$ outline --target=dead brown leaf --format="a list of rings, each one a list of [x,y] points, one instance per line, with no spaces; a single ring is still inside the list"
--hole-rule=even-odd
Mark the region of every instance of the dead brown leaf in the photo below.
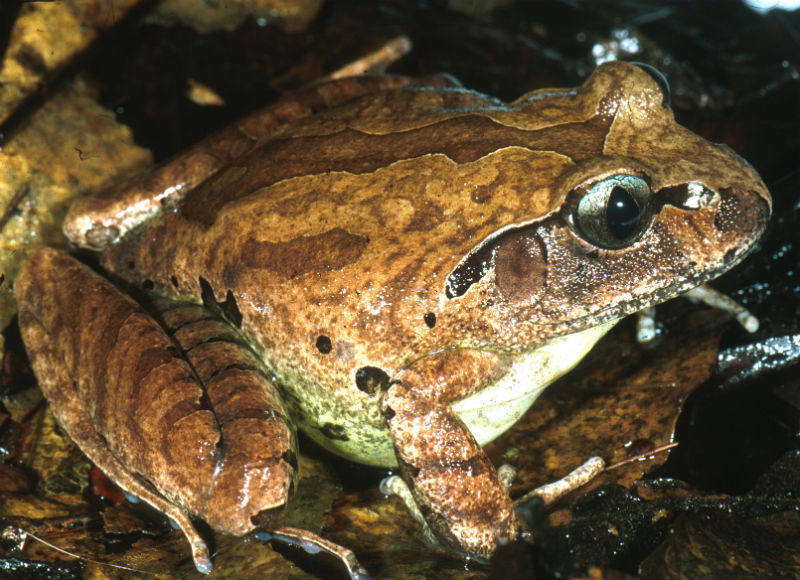
[[[60,71],[93,42],[99,33],[120,21],[140,0],[71,0],[62,2],[24,2],[11,32],[9,44],[0,67],[0,124],[5,123],[22,102],[45,87]]]
[[[60,224],[71,201],[77,197],[97,192],[131,175],[141,171],[151,163],[150,153],[134,145],[129,129],[117,123],[113,113],[99,106],[89,85],[77,79],[64,87],[20,125],[6,141],[0,153],[0,208],[13,207],[9,219],[0,232],[0,271],[5,275],[4,288],[10,287],[22,264],[33,251],[45,244],[62,246],[66,243],[60,231]],[[0,295],[0,328],[5,328],[16,311],[13,295],[3,291]],[[25,191],[24,197],[19,198],[19,191]]]

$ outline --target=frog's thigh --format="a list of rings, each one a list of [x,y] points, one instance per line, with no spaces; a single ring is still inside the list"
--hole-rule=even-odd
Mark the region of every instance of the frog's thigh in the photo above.
[[[210,572],[211,564],[206,544],[194,528],[185,510],[153,490],[111,450],[107,441],[96,429],[88,408],[81,396],[87,381],[87,374],[76,370],[76,364],[83,370],[99,369],[83,358],[97,353],[85,343],[89,335],[85,331],[105,313],[110,314],[114,307],[113,300],[109,310],[103,310],[102,305],[92,305],[92,299],[105,295],[108,288],[98,287],[92,276],[86,277],[85,266],[75,267],[74,260],[54,250],[44,250],[32,257],[15,281],[15,292],[19,307],[19,323],[23,337],[41,388],[48,400],[56,418],[71,438],[91,460],[123,489],[143,500],[175,521],[190,541],[194,563],[201,572]],[[85,324],[81,329],[75,327],[86,315]]]
[[[67,255],[53,250],[43,250],[32,257],[15,282],[21,329],[44,394],[51,401],[54,414],[70,436],[94,462],[124,488],[173,517],[175,503],[207,520],[215,528],[238,535],[254,528],[261,518],[286,503],[294,478],[294,435],[269,390],[255,396],[252,392],[268,381],[259,375],[238,380],[223,372],[217,374],[221,379],[203,384],[173,341],[141,307],[101,277]],[[142,492],[142,480],[152,485],[160,494]],[[269,444],[254,450],[251,439],[262,443],[268,437]]]
[[[493,466],[469,430],[458,418],[451,408],[450,403],[477,391],[493,381],[503,370],[503,361],[496,354],[456,349],[418,362],[398,375],[399,381],[387,391],[383,404],[384,414],[393,437],[400,471],[423,515],[435,534],[445,545],[478,557],[489,557],[499,539],[515,537],[520,525],[505,487],[500,481]]]
[[[253,353],[234,329],[203,306],[160,298],[147,305],[181,349],[204,387],[207,404],[213,409],[222,437],[217,470],[202,517],[214,528],[238,535],[248,532],[256,525],[262,527],[269,524],[275,512],[282,508],[293,492],[297,471],[297,447],[296,436],[278,392],[266,376],[259,358]],[[240,510],[240,525],[231,515]]]
[[[38,373],[41,389],[48,393],[48,400],[61,424],[73,440],[98,468],[110,476],[120,488],[144,501],[170,518],[177,524],[191,545],[192,557],[197,569],[205,573],[210,572],[212,567],[206,543],[194,527],[186,512],[176,504],[171,503],[147,486],[118,460],[110,450],[106,442],[93,427],[80,403],[66,386],[72,383],[66,367],[42,325],[32,317],[28,310],[20,313],[20,324],[25,326],[25,338],[36,346],[29,347],[36,368],[47,367],[48,373]]]

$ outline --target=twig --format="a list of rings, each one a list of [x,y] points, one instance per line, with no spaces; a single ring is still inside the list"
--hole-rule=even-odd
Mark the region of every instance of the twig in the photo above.
[[[11,526],[2,532],[5,535],[10,533],[12,528],[19,533],[19,539],[24,543],[25,539],[29,537],[58,552],[79,559],[83,561],[133,572],[136,572],[151,575],[156,575],[155,572],[135,568],[109,562],[105,562],[93,559],[65,550],[22,528]]]
[[[6,224],[10,219],[12,214],[17,206],[28,192],[29,188],[28,184],[24,184],[19,188],[10,201],[0,219],[0,231],[4,228]]]

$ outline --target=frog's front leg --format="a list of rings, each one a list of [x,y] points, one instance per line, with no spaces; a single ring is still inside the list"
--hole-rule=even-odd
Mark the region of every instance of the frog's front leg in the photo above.
[[[205,544],[190,522],[188,513],[204,518],[214,529],[239,536],[266,524],[285,505],[293,488],[296,471],[295,437],[279,398],[251,351],[220,327],[221,321],[193,304],[162,311],[160,325],[140,306],[99,275],[62,252],[46,249],[34,254],[15,281],[20,326],[37,378],[58,422],[86,455],[121,487],[176,520],[191,542],[196,567],[205,573],[212,569]]]
[[[513,539],[521,531],[521,525],[505,486],[498,478],[496,470],[472,434],[451,408],[450,403],[476,392],[490,384],[506,371],[506,363],[499,354],[464,349],[449,351],[421,360],[397,376],[397,381],[384,395],[383,412],[392,435],[401,474],[423,516],[437,537],[444,545],[477,557],[488,558],[500,539]]]

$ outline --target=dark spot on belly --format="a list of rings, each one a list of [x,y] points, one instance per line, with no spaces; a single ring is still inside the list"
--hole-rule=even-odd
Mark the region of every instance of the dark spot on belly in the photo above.
[[[379,391],[385,391],[389,387],[391,383],[389,375],[381,369],[376,367],[366,366],[357,370],[355,377],[356,386],[362,391],[371,395]]]
[[[434,328],[434,327],[436,323],[436,315],[433,313],[426,313],[423,318],[426,324],[429,328]]]
[[[301,236],[285,242],[272,242],[249,240],[244,244],[240,261],[247,267],[271,271],[286,279],[290,279],[313,272],[323,272],[340,269],[358,260],[370,241],[367,237],[353,234],[341,228],[335,228],[321,234],[310,236]]]
[[[142,283],[142,288],[147,291],[153,290],[154,286],[154,285],[153,281],[149,279],[145,279]]]
[[[331,352],[332,348],[332,343],[329,337],[320,334],[316,340],[316,347],[321,354],[327,354]]]
[[[223,316],[238,328],[241,328],[242,320],[242,316],[232,292],[228,290],[225,300],[221,302],[217,301],[212,286],[204,278],[200,277],[199,282],[201,289],[201,297],[205,306],[211,311]]]
[[[338,425],[331,423],[326,423],[321,427],[319,428],[320,432],[326,437],[331,440],[348,441],[349,437],[345,433],[345,429],[342,425]]]
[[[175,288],[178,288],[179,285],[177,277],[173,275],[174,276],[171,276],[170,280],[172,284]]]
[[[391,407],[387,407],[387,408],[383,410],[383,416],[386,421],[390,421],[395,417],[396,413]]]

